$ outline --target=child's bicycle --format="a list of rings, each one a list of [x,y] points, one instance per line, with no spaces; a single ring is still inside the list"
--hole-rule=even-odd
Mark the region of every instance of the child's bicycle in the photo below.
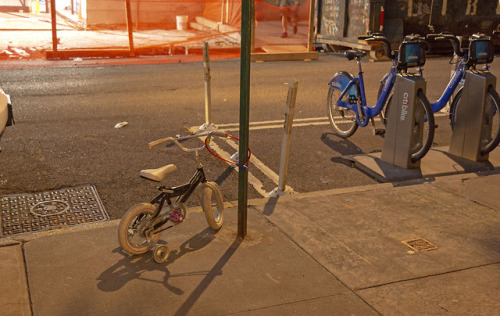
[[[181,223],[186,219],[187,211],[185,203],[194,191],[199,188],[199,194],[200,202],[209,226],[215,230],[219,230],[223,223],[223,195],[218,185],[214,182],[207,181],[203,167],[199,160],[199,151],[206,148],[212,136],[227,137],[233,137],[225,133],[211,131],[207,133],[174,138],[170,137],[157,140],[149,143],[149,148],[168,142],[172,142],[184,151],[193,153],[198,168],[188,183],[179,186],[171,187],[161,186],[157,189],[161,192],[148,203],[137,204],[129,209],[120,221],[118,232],[119,243],[124,251],[132,255],[140,255],[154,248],[153,255],[155,262],[162,263],[167,260],[169,252],[167,246],[157,244],[162,232]],[[149,180],[160,182],[178,168],[174,164],[170,164],[156,169],[149,169],[140,171],[140,176]],[[187,148],[179,142],[189,139],[206,137],[204,146],[196,148]]]
[[[360,51],[345,51],[345,57],[349,60],[356,60],[359,69],[358,77],[353,77],[350,73],[343,71],[337,72],[330,81],[327,102],[327,112],[332,128],[339,137],[347,138],[354,134],[358,127],[366,127],[371,119],[373,125],[373,118],[380,114],[387,102],[394,86],[397,74],[408,74],[408,68],[415,67],[420,68],[425,63],[424,38],[417,35],[405,37],[399,48],[399,51],[392,51],[390,43],[384,35],[376,33],[358,38],[369,42],[380,42],[387,56],[393,61],[390,71],[382,80],[383,84],[379,91],[377,103],[373,106],[368,106],[365,94],[365,90],[361,60],[367,53]],[[420,130],[424,131],[423,141],[416,141],[411,151],[412,162],[422,158],[430,150],[434,135],[434,119],[430,105],[423,91],[419,90],[417,94],[416,109],[426,117],[424,121],[416,119],[414,123],[415,139],[420,139]],[[426,124],[420,129],[421,123]]]
[[[477,71],[476,66],[483,63],[485,68],[478,71],[489,72],[489,65],[494,59],[493,46],[490,37],[479,33],[472,35],[469,39],[469,48],[462,49],[459,40],[454,34],[447,32],[442,32],[439,34],[428,34],[426,37],[433,40],[449,40],[453,46],[454,55],[459,59],[452,58],[449,64],[457,63],[456,68],[448,84],[439,99],[431,104],[432,111],[435,113],[443,109],[450,100],[460,83],[465,83],[467,70]],[[490,86],[487,91],[486,106],[487,117],[492,127],[491,134],[485,140],[480,149],[482,156],[496,148],[500,141],[500,130],[499,117],[500,113],[499,109],[500,101],[498,94],[494,88]],[[460,104],[462,95],[463,86],[457,92],[451,104],[449,111],[449,116],[452,129],[454,128],[457,110]],[[388,104],[385,109],[385,117],[388,117],[390,109],[390,98]],[[382,89],[384,84],[383,80],[379,89]]]

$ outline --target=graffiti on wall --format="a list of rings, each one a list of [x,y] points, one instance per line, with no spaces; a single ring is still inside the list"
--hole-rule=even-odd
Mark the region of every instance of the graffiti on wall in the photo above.
[[[339,20],[345,15],[341,10],[341,1],[335,0],[323,0],[322,3],[322,8],[321,13],[322,11],[321,24],[321,34],[326,37],[332,37],[336,38],[342,36],[341,31]]]

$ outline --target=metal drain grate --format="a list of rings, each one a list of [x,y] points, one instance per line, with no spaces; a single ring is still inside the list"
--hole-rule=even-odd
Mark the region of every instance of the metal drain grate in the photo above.
[[[17,234],[48,230],[89,223],[109,220],[109,216],[105,210],[94,186],[92,185],[81,186],[37,193],[19,194],[0,197],[0,210],[1,214],[0,221],[1,237],[9,236]]]
[[[409,247],[413,250],[416,251],[427,251],[437,249],[438,247],[424,238],[419,238],[415,239],[405,241],[402,241],[402,243]]]

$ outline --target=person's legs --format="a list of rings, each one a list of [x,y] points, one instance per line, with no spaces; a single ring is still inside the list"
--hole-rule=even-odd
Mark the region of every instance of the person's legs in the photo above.
[[[282,24],[283,34],[281,36],[282,38],[286,38],[288,36],[287,31],[288,18],[284,13],[282,16]]]
[[[287,27],[289,15],[288,0],[280,0],[279,4],[282,21],[282,26],[283,32],[281,36],[281,38],[285,38],[288,36],[287,31]]]

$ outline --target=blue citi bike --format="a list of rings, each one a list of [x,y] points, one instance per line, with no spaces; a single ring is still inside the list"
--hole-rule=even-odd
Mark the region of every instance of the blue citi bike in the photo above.
[[[442,32],[439,34],[428,34],[425,38],[435,40],[449,40],[452,45],[455,58],[450,59],[450,64],[456,64],[456,68],[447,85],[438,100],[431,103],[432,112],[436,113],[442,110],[451,99],[460,84],[464,84],[467,79],[466,74],[466,70],[477,71],[476,66],[484,64],[484,69],[478,70],[484,72],[489,72],[489,65],[493,60],[494,56],[493,49],[493,45],[490,37],[483,34],[477,33],[473,35],[469,38],[469,48],[462,49],[458,38],[453,34],[449,32]],[[491,133],[483,137],[480,148],[482,156],[496,148],[500,141],[500,128],[499,119],[500,113],[499,109],[500,101],[498,94],[493,86],[489,86],[486,99],[485,112],[486,123],[491,125]],[[455,124],[455,120],[458,109],[462,103],[462,97],[463,87],[460,87],[452,101],[449,111],[450,124],[453,130]],[[384,117],[388,117],[390,109],[390,98],[384,112]],[[383,88],[386,78],[391,77],[389,72],[381,82],[379,92]]]
[[[425,62],[425,39],[417,35],[407,36],[402,42],[398,51],[392,51],[390,43],[382,33],[374,33],[368,36],[358,37],[368,42],[377,42],[381,43],[386,56],[392,60],[392,67],[382,80],[383,84],[380,88],[377,103],[373,106],[367,106],[361,60],[367,53],[360,51],[345,51],[345,57],[349,60],[355,60],[359,70],[357,78],[345,71],[337,72],[330,81],[327,102],[327,112],[332,128],[337,135],[344,138],[352,136],[359,126],[364,127],[368,125],[371,119],[373,125],[373,118],[379,115],[385,120],[383,114],[384,106],[388,103],[398,74],[407,74],[409,68],[417,67],[420,72],[420,68]],[[434,133],[434,117],[430,104],[423,91],[418,90],[415,108],[418,113],[414,118],[413,147],[410,151],[412,161],[416,161],[425,156],[432,144]],[[424,114],[425,120],[417,119]]]
[[[443,39],[447,39],[451,41],[455,53],[459,58],[455,71],[441,97],[435,102],[430,104],[434,112],[441,110],[449,100],[459,83],[464,83],[467,79],[466,71],[469,70],[475,72],[479,71],[484,72],[489,72],[489,64],[491,64],[494,58],[494,51],[492,42],[490,37],[479,33],[473,34],[469,39],[469,49],[461,49],[459,40],[453,34],[447,33],[430,34],[426,37],[437,40]],[[481,155],[484,155],[497,147],[500,142],[500,110],[500,98],[494,87],[490,85],[487,91],[485,110],[485,124],[491,125],[491,133],[482,139],[480,147]],[[463,86],[457,92],[450,106],[449,115],[451,125],[454,129],[457,114],[461,104],[465,104],[462,100]],[[484,69],[477,69],[477,65],[484,65]]]

